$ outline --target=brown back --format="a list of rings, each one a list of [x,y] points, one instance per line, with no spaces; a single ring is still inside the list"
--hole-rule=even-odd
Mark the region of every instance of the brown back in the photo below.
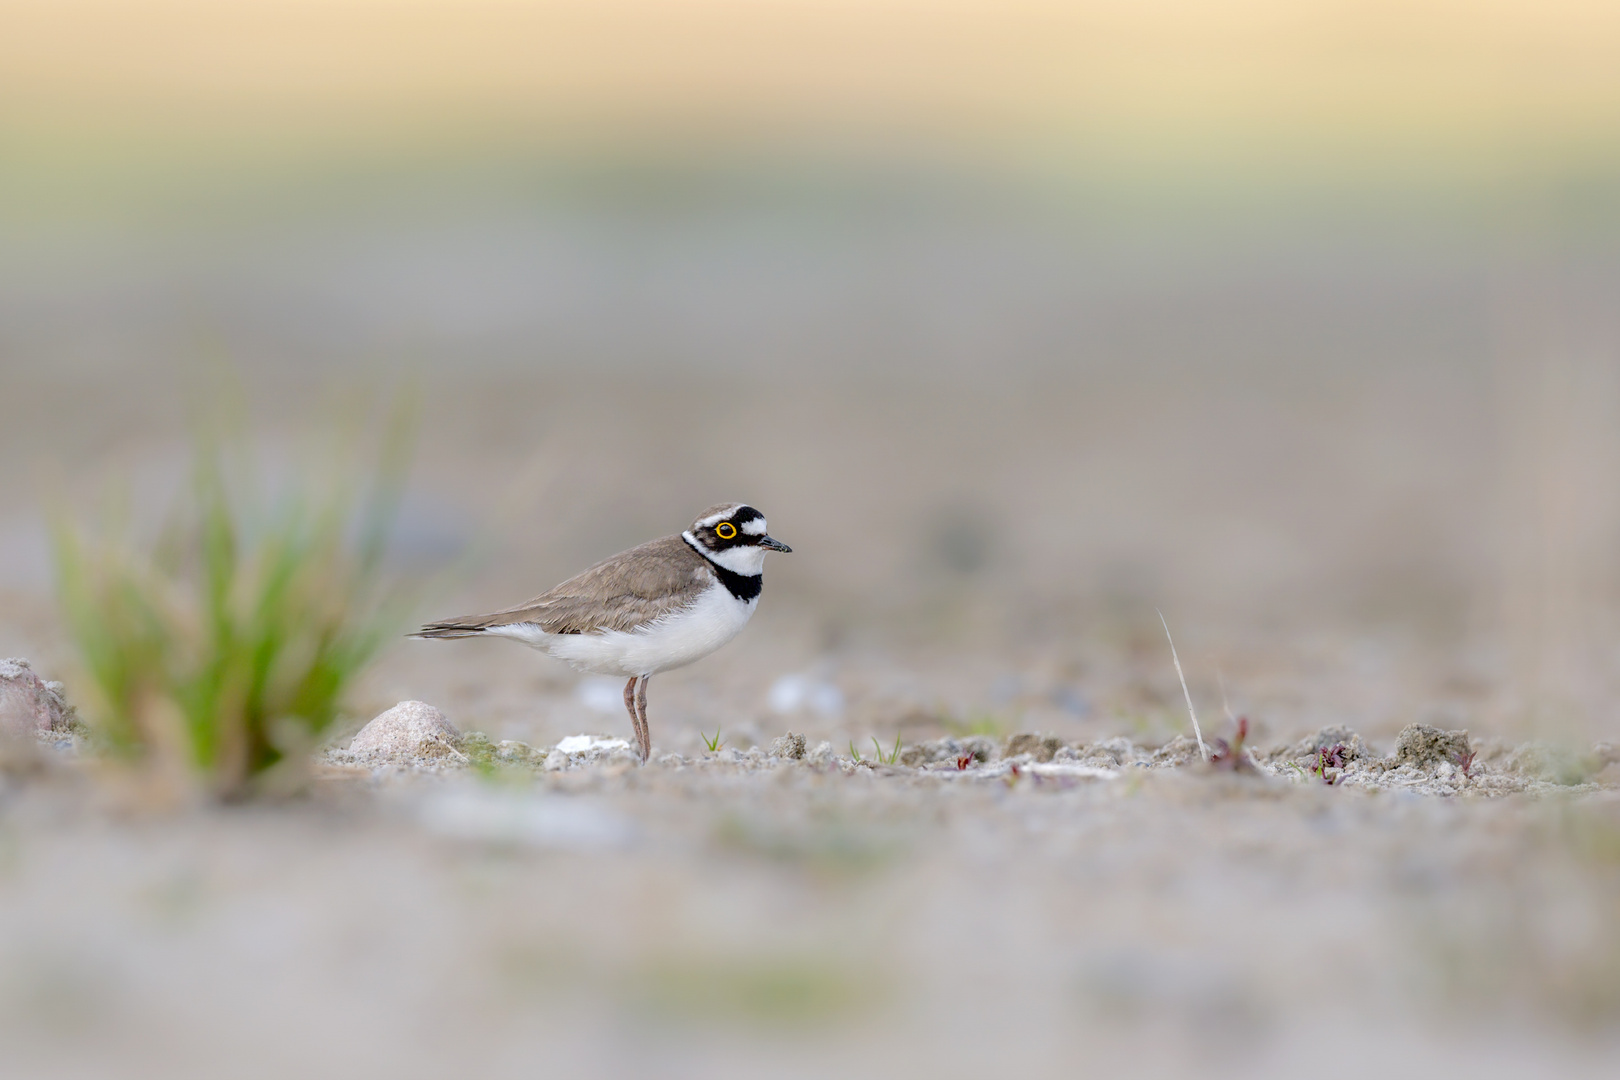
[[[519,623],[534,623],[547,633],[566,634],[606,630],[630,631],[689,605],[716,580],[712,568],[679,535],[656,539],[606,559],[525,603],[485,615],[470,616],[436,622],[428,629],[475,630]]]

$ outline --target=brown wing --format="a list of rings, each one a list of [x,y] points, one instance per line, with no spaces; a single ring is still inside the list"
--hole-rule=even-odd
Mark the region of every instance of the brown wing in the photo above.
[[[604,629],[629,631],[688,605],[715,580],[708,563],[677,535],[655,540],[614,556],[590,568],[525,603],[488,614],[449,619],[427,625],[416,637],[468,637],[496,626],[533,622],[550,634],[584,633]]]

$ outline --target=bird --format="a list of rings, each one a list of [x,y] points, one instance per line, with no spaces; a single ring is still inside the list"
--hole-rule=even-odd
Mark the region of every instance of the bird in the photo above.
[[[762,590],[763,561],[767,552],[791,552],[791,547],[769,535],[765,515],[746,503],[721,503],[706,509],[681,533],[658,538],[610,557],[534,598],[499,611],[429,622],[409,637],[427,639],[502,637],[514,639],[589,673],[627,677],[623,700],[631,719],[642,764],[650,758],[651,742],[647,716],[647,684],[653,675],[693,663],[719,649],[742,630],[756,609]]]

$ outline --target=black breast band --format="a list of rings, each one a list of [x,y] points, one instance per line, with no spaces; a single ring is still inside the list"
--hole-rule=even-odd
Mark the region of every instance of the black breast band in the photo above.
[[[739,601],[748,602],[755,600],[762,591],[762,574],[750,575],[739,574],[717,563],[711,558],[697,545],[683,536],[682,539],[708,563],[720,581],[731,595]]]

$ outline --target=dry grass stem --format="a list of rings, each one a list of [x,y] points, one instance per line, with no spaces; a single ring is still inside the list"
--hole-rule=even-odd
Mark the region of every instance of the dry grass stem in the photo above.
[[[1166,633],[1172,653],[1173,662],[1184,693],[1191,721],[1202,759],[1207,762],[1210,755],[1202,736],[1200,727],[1184,674],[1166,620],[1161,611],[1156,610]]]

